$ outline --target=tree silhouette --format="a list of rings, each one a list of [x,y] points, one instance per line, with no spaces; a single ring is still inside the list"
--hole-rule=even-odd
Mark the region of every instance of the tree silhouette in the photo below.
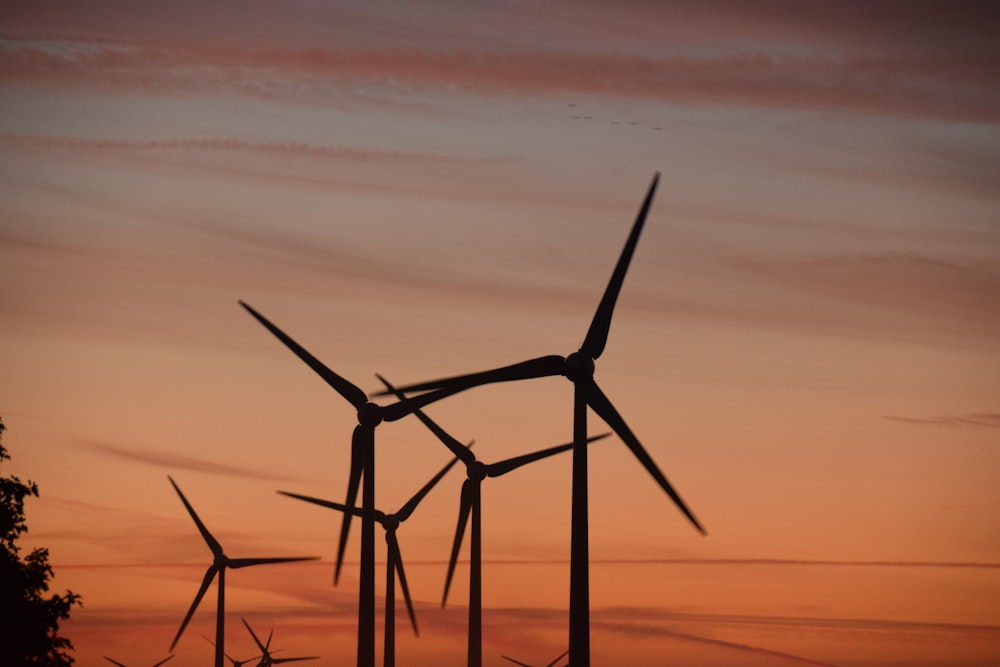
[[[75,659],[68,653],[74,648],[69,640],[58,635],[59,621],[68,619],[73,605],[81,605],[80,596],[68,590],[62,595],[43,596],[48,590],[53,571],[48,561],[48,549],[35,548],[22,560],[16,540],[28,530],[24,514],[24,498],[29,495],[38,496],[38,487],[33,481],[23,482],[16,476],[0,477],[0,664],[9,667],[62,667],[72,665]],[[0,463],[11,458],[0,443]],[[6,427],[0,417],[0,437]]]

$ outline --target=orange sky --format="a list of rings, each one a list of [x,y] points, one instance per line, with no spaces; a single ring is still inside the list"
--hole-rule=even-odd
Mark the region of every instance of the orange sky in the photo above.
[[[1000,660],[1000,446],[1000,96],[995,16],[976,4],[890,2],[863,9],[824,3],[585,2],[487,8],[448,2],[356,8],[354,3],[107,2],[6,4],[0,11],[0,408],[12,461],[2,472],[38,481],[43,497],[29,502],[26,547],[49,547],[59,590],[70,588],[85,600],[64,628],[81,667],[103,665],[102,654],[138,666],[162,659],[210,561],[208,551],[165,477],[171,474],[230,556],[322,556],[321,563],[254,568],[228,574],[228,650],[236,658],[253,655],[241,614],[292,655],[321,654],[318,666],[354,662],[358,536],[354,532],[342,586],[330,586],[339,515],[274,495],[280,489],[343,501],[354,411],[236,305],[245,299],[346,378],[374,392],[376,371],[401,384],[577,349],[654,171],[663,177],[623,290],[597,380],[709,532],[698,536],[616,437],[591,447],[592,662],[596,665],[991,665]],[[545,664],[566,648],[570,457],[554,458],[484,484],[484,659],[492,667],[505,655]],[[466,568],[460,565],[447,610],[439,606],[463,476],[457,469],[432,492],[398,533],[423,636],[414,639],[398,611],[397,656],[403,665],[464,664]],[[489,462],[571,439],[572,387],[559,378],[478,389],[433,406],[427,412]],[[418,424],[405,420],[378,428],[378,506],[396,510],[450,457]],[[214,616],[214,588],[181,639],[174,664],[207,664]]]

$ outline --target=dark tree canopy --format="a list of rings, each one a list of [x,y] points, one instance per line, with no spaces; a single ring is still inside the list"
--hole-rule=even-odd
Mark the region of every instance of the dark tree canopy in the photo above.
[[[61,667],[72,665],[74,660],[70,653],[73,648],[69,640],[58,635],[59,621],[68,619],[73,605],[81,605],[80,596],[67,590],[65,594],[45,597],[53,572],[48,560],[48,549],[35,548],[22,559],[16,542],[19,537],[28,530],[24,513],[24,500],[26,496],[38,496],[38,487],[33,481],[23,482],[16,476],[0,476],[0,665],[7,667]],[[0,443],[0,466],[11,457]],[[6,427],[0,418],[0,438]]]

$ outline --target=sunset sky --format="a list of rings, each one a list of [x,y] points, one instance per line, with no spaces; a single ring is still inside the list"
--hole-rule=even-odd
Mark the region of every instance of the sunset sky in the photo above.
[[[841,665],[982,666],[1000,663],[1000,16],[989,3],[726,1],[445,2],[17,0],[0,4],[0,404],[10,461],[0,471],[38,482],[42,498],[29,500],[23,548],[49,547],[56,593],[72,588],[85,602],[63,626],[80,667],[107,665],[102,654],[137,667],[162,660],[210,562],[210,553],[166,478],[171,475],[230,556],[321,556],[319,562],[244,569],[227,573],[227,653],[238,659],[256,654],[241,615],[289,655],[320,655],[316,667],[354,664],[360,531],[355,524],[340,587],[331,586],[340,515],[274,494],[278,489],[344,501],[354,410],[237,305],[246,300],[340,374],[371,392],[377,371],[399,385],[578,349],[654,172],[663,174],[596,375],[603,389],[708,531],[699,536],[617,437],[595,443],[590,452],[592,661],[595,666]],[[562,455],[484,483],[484,663],[509,666],[501,655],[543,665],[567,648],[570,457]],[[460,562],[447,608],[440,605],[464,472],[456,468],[398,531],[422,634],[416,639],[397,611],[397,662],[403,666],[464,664],[468,566]],[[572,385],[554,378],[480,388],[431,406],[426,412],[485,460],[494,461],[571,440]],[[395,511],[451,457],[415,419],[377,429],[378,508]],[[214,586],[179,643],[171,665],[210,665],[215,603]],[[378,582],[381,615],[385,547],[378,531]]]

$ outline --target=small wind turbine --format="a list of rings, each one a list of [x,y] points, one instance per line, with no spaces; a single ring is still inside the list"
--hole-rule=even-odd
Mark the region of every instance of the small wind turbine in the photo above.
[[[101,656],[106,660],[111,663],[120,667],[128,667],[122,663],[115,660],[106,656]],[[152,665],[152,667],[158,667],[171,659],[175,655],[171,655],[166,658]]]
[[[263,656],[255,656],[251,658],[243,660],[237,660],[233,658],[226,653],[224,653],[225,658],[229,660],[233,667],[241,667],[246,664],[252,661],[257,660]],[[202,635],[204,639],[214,647],[216,644],[210,639],[206,636]]]
[[[250,626],[246,619],[241,617],[241,619],[257,645],[262,654],[260,661],[256,667],[270,667],[288,662],[314,660],[319,658],[319,656],[274,658],[272,654],[278,651],[270,651],[270,645],[273,634],[273,629],[268,637],[266,644],[261,642]]]
[[[482,667],[482,578],[481,555],[482,548],[481,529],[481,484],[486,477],[499,477],[525,465],[572,449],[574,445],[570,443],[511,458],[491,464],[486,464],[478,460],[472,450],[464,446],[418,409],[414,413],[466,466],[467,478],[462,487],[458,522],[449,564],[442,603],[445,606],[459,552],[470,515],[472,519],[470,553],[469,621],[468,640],[468,667]],[[401,391],[396,390],[382,375],[376,375],[387,389],[401,399],[405,398]],[[608,433],[586,439],[588,443],[606,437]]]
[[[421,396],[384,406],[369,402],[365,392],[330,369],[275,325],[247,304],[241,301],[240,305],[305,363],[356,409],[358,422],[352,436],[350,471],[345,505],[354,508],[360,482],[363,476],[361,558],[359,590],[358,641],[357,667],[375,667],[375,558],[374,535],[375,471],[375,428],[384,421],[396,421],[425,405],[460,390],[439,392],[432,396]],[[353,513],[345,511],[340,537],[335,575],[335,583],[339,578]]]
[[[216,614],[215,667],[224,667],[224,629],[225,607],[224,603],[225,585],[225,573],[228,568],[236,569],[257,565],[315,560],[319,557],[231,558],[227,557],[220,544],[208,530],[202,522],[191,505],[172,478],[168,478],[213,554],[213,563],[208,568],[194,600],[182,622],[169,649],[173,650],[200,602],[216,575],[218,575],[218,598]]]
[[[590,667],[588,479],[587,454],[587,407],[593,409],[614,431],[699,532],[706,533],[701,525],[629,428],[617,410],[594,380],[595,362],[602,354],[606,345],[615,305],[654,195],[660,177],[658,172],[654,177],[583,342],[578,351],[567,356],[549,355],[491,370],[400,387],[404,391],[429,391],[410,400],[425,397],[430,401],[484,384],[562,375],[574,384],[571,545],[569,655],[573,667]]]
[[[393,667],[395,663],[395,581],[398,576],[414,633],[419,636],[418,628],[406,579],[396,532],[399,526],[408,519],[421,501],[458,461],[456,456],[426,484],[396,513],[388,514],[376,509],[374,513],[375,519],[384,528],[387,545],[384,639],[384,667]],[[362,509],[322,499],[283,491],[277,493],[342,512],[362,516]]]
[[[506,660],[522,667],[534,667],[534,666],[517,660],[504,655],[500,656]],[[550,662],[545,665],[545,667],[554,667],[555,664],[569,653],[569,650],[565,651],[556,658]],[[569,663],[567,663],[562,667],[568,667]]]

